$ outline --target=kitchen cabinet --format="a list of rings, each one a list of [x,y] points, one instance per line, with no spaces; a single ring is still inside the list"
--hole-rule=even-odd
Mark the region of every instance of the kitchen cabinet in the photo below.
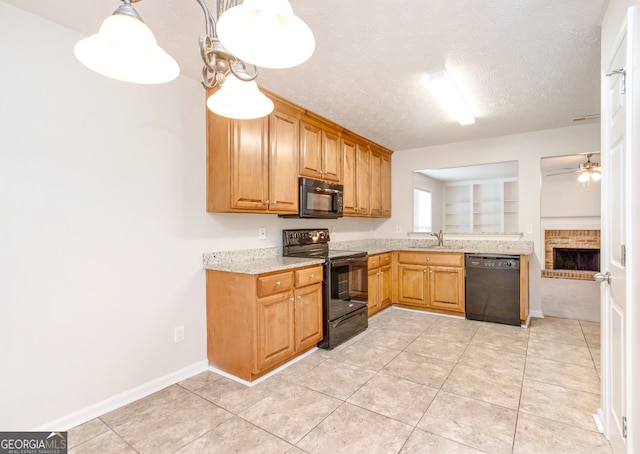
[[[313,266],[257,275],[207,270],[207,347],[209,363],[213,366],[247,381],[253,380],[276,368],[313,347],[322,339],[322,285],[323,273],[322,266]]]
[[[300,121],[299,172],[299,176],[340,183],[342,179],[342,158],[340,144],[340,134],[338,130],[324,123],[306,116]]]
[[[368,259],[368,313],[369,317],[382,310],[390,306],[392,302],[392,253],[387,253],[370,255]]]
[[[273,113],[264,118],[248,120],[228,119],[207,111],[207,212],[253,212],[287,214],[295,214],[298,210],[298,133],[300,112],[287,104],[274,100],[275,108]]]
[[[379,147],[372,144],[370,147],[370,183],[371,205],[370,215],[374,217],[391,217],[391,155],[384,151]]]
[[[343,198],[343,211],[345,216],[378,217],[391,217],[391,153],[387,150],[372,143],[344,132],[342,136],[343,178],[344,193]]]
[[[464,254],[459,253],[409,251],[397,251],[394,258],[395,268],[394,299],[399,305],[415,308],[420,308],[450,314],[464,316]]]
[[[289,215],[298,213],[298,177],[304,177],[344,184],[343,212],[345,216],[374,217],[391,217],[391,151],[346,130],[338,125],[266,91],[262,90],[274,103],[274,111],[267,117],[250,120],[237,120],[221,117],[207,110],[207,197],[206,208],[208,212],[267,213]],[[207,94],[212,94],[216,89],[210,89]]]

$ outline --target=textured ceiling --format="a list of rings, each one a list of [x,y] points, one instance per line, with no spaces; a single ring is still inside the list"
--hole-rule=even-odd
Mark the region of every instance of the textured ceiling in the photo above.
[[[300,67],[283,70],[261,70],[258,84],[393,150],[401,150],[445,143],[573,125],[572,118],[599,113],[600,22],[608,0],[394,0],[385,2],[369,0],[290,0],[294,10],[311,28],[317,41],[314,55]],[[146,0],[134,5],[155,34],[159,44],[177,60],[184,75],[199,80],[201,68],[197,39],[204,30],[204,18],[196,1]],[[1,0],[87,35],[97,31],[101,23],[121,3],[115,0],[67,1],[51,0]],[[478,119],[474,125],[461,126],[449,116],[426,86],[426,75],[446,67]],[[215,2],[206,0],[213,11]]]

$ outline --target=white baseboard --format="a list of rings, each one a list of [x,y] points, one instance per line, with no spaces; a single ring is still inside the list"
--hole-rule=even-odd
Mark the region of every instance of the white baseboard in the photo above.
[[[542,311],[530,311],[529,317],[532,318],[544,318],[544,315]]]
[[[602,408],[599,408],[592,416],[599,432],[604,433],[603,419],[603,415]]]
[[[94,404],[57,419],[46,423],[31,430],[34,431],[66,431],[81,424],[142,398],[206,370],[208,366],[208,360],[203,360],[181,369],[143,384]]]

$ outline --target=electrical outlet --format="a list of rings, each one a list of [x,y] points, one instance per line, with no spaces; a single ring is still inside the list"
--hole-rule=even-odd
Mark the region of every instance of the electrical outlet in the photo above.
[[[184,327],[185,326],[181,325],[174,328],[174,343],[178,343],[183,342],[185,337]]]
[[[262,240],[266,239],[266,228],[259,228],[259,239],[263,239]]]
[[[401,233],[401,226],[399,225],[397,225],[395,229],[396,234],[397,233]]]
[[[533,228],[532,224],[526,224],[526,233],[528,234],[532,234],[533,232]]]
[[[336,227],[334,226],[332,226],[331,231],[332,234],[335,234],[337,231]]]

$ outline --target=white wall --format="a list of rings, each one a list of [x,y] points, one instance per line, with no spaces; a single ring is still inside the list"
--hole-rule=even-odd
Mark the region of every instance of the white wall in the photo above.
[[[199,82],[183,77],[162,86],[133,85],[111,80],[89,71],[75,60],[72,49],[81,35],[0,2],[0,59],[2,63],[0,107],[0,311],[1,317],[0,348],[0,430],[28,430],[79,412],[78,419],[90,414],[90,407],[148,383],[205,365],[206,357],[205,301],[205,274],[202,268],[202,252],[281,245],[281,229],[311,226],[337,226],[335,240],[370,237],[382,221],[350,219],[323,222],[280,219],[273,215],[207,214],[205,210],[205,123],[204,92]],[[185,342],[173,344],[174,326],[185,326]],[[258,240],[257,227],[267,227],[268,240]]]
[[[534,241],[535,254],[532,258],[531,269],[531,312],[541,314],[540,291],[540,258],[544,257],[540,226],[540,184],[541,178],[540,161],[541,157],[563,155],[600,150],[600,124],[587,124],[577,126],[464,142],[429,147],[399,152],[393,155],[392,190],[393,216],[375,233],[380,237],[405,236],[411,229],[412,197],[412,183],[411,172],[417,169],[432,168],[442,168],[518,160],[519,164],[519,188],[520,212],[519,223],[522,230],[526,231],[527,226],[531,226],[531,234],[525,234],[524,239]],[[394,234],[396,226],[400,226],[402,234]]]
[[[577,181],[578,174],[574,173],[551,176],[543,175],[541,187],[541,215],[543,218],[552,217],[564,218],[579,217],[587,217],[594,218],[596,222],[599,222],[601,207],[601,183],[592,181],[587,185]]]

